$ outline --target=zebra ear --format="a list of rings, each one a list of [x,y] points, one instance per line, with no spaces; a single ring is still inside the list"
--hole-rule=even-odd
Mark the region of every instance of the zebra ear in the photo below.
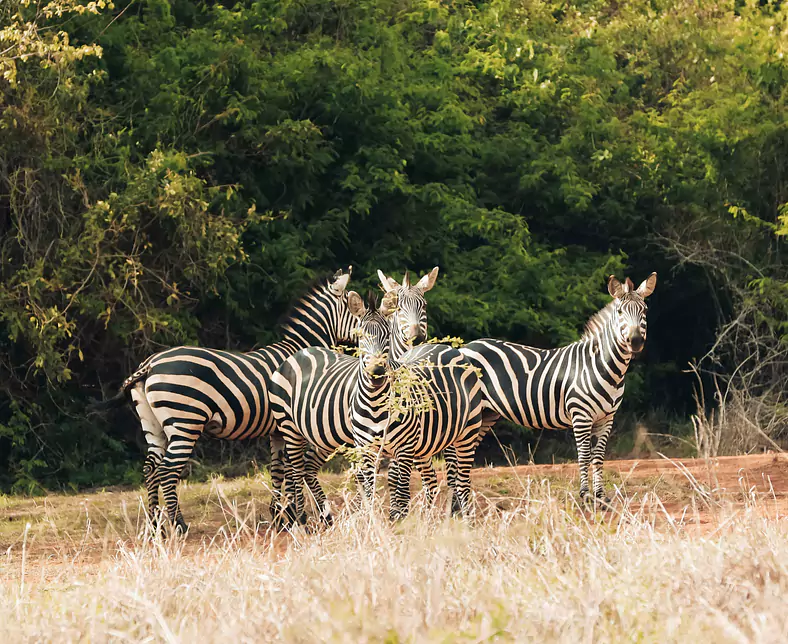
[[[335,273],[329,285],[329,289],[335,296],[341,296],[346,290],[352,271],[352,267],[348,267],[348,273],[343,273],[341,269]]]
[[[439,269],[438,265],[430,271],[430,273],[422,277],[416,285],[422,292],[426,292],[432,289],[437,279]]]
[[[398,303],[398,298],[397,293],[392,291],[384,295],[380,309],[380,313],[384,316],[390,316],[396,311]]]
[[[653,272],[649,277],[640,284],[636,291],[641,297],[645,298],[652,294],[655,288],[657,280],[657,273]]]
[[[366,310],[362,297],[356,291],[348,291],[348,308],[350,312],[354,317],[361,318],[365,314]]]
[[[399,283],[395,282],[397,281],[387,276],[380,270],[378,270],[377,273],[383,289],[386,293],[393,291],[399,288]]]
[[[411,284],[410,283],[410,279],[409,272],[410,271],[406,270],[403,278],[402,285],[403,288],[410,288]]]
[[[616,299],[620,298],[626,293],[625,288],[617,278],[613,275],[611,275],[608,280],[608,291],[611,296]]]

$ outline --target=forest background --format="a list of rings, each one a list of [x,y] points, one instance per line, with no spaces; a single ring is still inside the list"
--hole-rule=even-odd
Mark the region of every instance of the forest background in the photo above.
[[[786,397],[788,326],[788,271],[783,258],[788,222],[788,12],[780,2],[641,0],[569,2],[530,0],[245,0],[235,3],[204,0],[3,0],[0,14],[0,489],[22,491],[139,482],[141,455],[134,416],[85,417],[88,398],[109,394],[149,353],[181,343],[245,350],[276,340],[276,321],[313,276],[352,264],[354,289],[373,287],[378,267],[394,275],[441,266],[437,287],[428,296],[432,336],[492,337],[552,347],[576,339],[589,315],[606,303],[606,275],[631,276],[636,283],[657,270],[660,280],[650,303],[648,348],[630,373],[613,451],[627,454],[636,436],[650,434],[666,448],[718,453],[781,447],[788,436]],[[572,443],[501,426],[497,436],[521,459],[571,456]],[[200,467],[248,468],[253,457],[265,462],[265,447],[203,442]]]

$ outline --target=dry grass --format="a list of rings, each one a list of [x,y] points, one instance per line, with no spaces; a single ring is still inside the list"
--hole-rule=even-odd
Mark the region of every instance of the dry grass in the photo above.
[[[481,499],[478,520],[472,526],[418,506],[407,522],[391,527],[380,509],[340,510],[336,525],[326,532],[275,537],[258,521],[260,480],[215,481],[211,486],[188,486],[184,496],[193,531],[186,540],[141,539],[134,501],[140,492],[113,493],[110,498],[55,497],[36,519],[29,501],[7,500],[2,515],[16,514],[16,533],[1,568],[0,618],[7,641],[264,641],[274,639],[302,642],[495,641],[785,641],[788,636],[788,556],[788,522],[770,509],[768,496],[750,494],[744,504],[730,506],[695,481],[687,481],[694,492],[683,522],[650,490],[605,516],[580,511],[568,490],[552,481],[511,476],[476,489],[506,488],[506,510],[500,510],[499,498]],[[699,536],[693,513],[713,514],[713,527]],[[335,489],[340,487],[341,477],[328,477]],[[11,538],[11,528],[4,526],[0,535]]]

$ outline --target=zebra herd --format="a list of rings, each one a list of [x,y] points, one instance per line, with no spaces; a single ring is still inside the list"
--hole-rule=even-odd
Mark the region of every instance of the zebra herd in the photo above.
[[[178,346],[151,356],[123,382],[117,396],[96,405],[99,410],[119,406],[131,399],[148,447],[143,469],[151,519],[158,517],[160,488],[169,521],[180,531],[188,530],[178,503],[177,482],[202,433],[228,440],[271,437],[272,520],[280,526],[304,519],[304,486],[316,502],[322,522],[331,523],[331,513],[316,474],[329,457],[342,446],[359,448],[358,480],[365,497],[372,498],[378,460],[389,457],[390,518],[402,518],[408,512],[412,466],[420,472],[428,500],[434,499],[438,485],[431,457],[443,451],[453,508],[468,517],[472,512],[470,472],[477,446],[490,427],[501,417],[531,429],[572,429],[576,438],[580,475],[580,496],[607,502],[601,477],[607,442],[624,390],[624,377],[633,356],[642,350],[646,337],[646,299],[656,287],[656,272],[635,288],[630,278],[621,283],[612,275],[607,282],[612,301],[590,319],[579,341],[557,349],[540,349],[495,339],[475,340],[458,349],[444,344],[423,344],[427,336],[427,294],[439,276],[437,267],[412,285],[407,271],[401,283],[377,271],[384,294],[381,303],[371,292],[366,299],[348,288],[352,268],[315,283],[291,310],[282,328],[282,341],[247,353]],[[403,372],[416,384],[422,405],[395,404]],[[338,344],[357,343],[356,356],[337,351]]]

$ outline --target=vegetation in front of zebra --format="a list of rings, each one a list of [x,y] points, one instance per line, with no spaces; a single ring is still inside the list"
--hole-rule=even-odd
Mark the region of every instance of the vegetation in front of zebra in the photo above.
[[[788,531],[783,513],[774,517],[772,502],[759,481],[731,506],[710,487],[684,479],[677,466],[673,479],[686,493],[679,509],[671,509],[645,480],[629,480],[630,503],[624,516],[604,516],[579,511],[575,483],[562,477],[515,476],[505,471],[476,472],[475,486],[485,504],[473,527],[416,504],[411,518],[393,527],[380,510],[339,511],[333,528],[312,535],[299,531],[273,539],[255,513],[266,504],[263,478],[251,478],[184,486],[183,502],[194,521],[189,539],[143,541],[138,535],[146,514],[138,492],[109,491],[83,496],[52,495],[45,504],[35,499],[9,499],[17,525],[0,529],[5,555],[0,573],[5,591],[0,597],[0,612],[9,640],[64,641],[119,638],[211,641],[277,639],[292,641],[440,641],[466,639],[573,641],[632,641],[782,641],[788,633],[783,599],[788,588]],[[341,476],[324,477],[334,500],[346,498]],[[508,486],[505,496],[494,495],[487,476],[496,477],[494,487]],[[742,463],[727,467],[726,475],[735,479]],[[698,510],[713,516],[709,525],[698,520]],[[24,521],[33,524],[24,540]],[[777,495],[785,492],[783,476]],[[25,574],[21,576],[24,544]]]
[[[359,289],[373,285],[375,270],[399,271],[440,265],[443,277],[430,297],[432,333],[473,339],[487,335],[545,347],[576,340],[585,319],[605,302],[604,279],[611,273],[641,278],[656,269],[661,286],[651,307],[647,356],[629,376],[619,431],[649,422],[651,433],[691,432],[692,379],[682,373],[690,359],[703,357],[721,329],[720,342],[700,368],[702,383],[714,390],[708,370],[723,376],[718,389],[737,406],[700,429],[725,433],[722,452],[772,447],[785,439],[786,265],[781,256],[788,220],[786,207],[786,9],[781,3],[650,1],[438,3],[431,0],[363,0],[355,3],[178,0],[5,2],[0,10],[0,487],[19,492],[139,481],[140,459],[134,419],[119,415],[105,424],[85,420],[85,401],[113,388],[152,351],[181,343],[245,350],[276,338],[275,321],[312,275],[354,263]],[[554,441],[535,437],[524,446],[543,448]],[[746,423],[754,418],[765,437]]]

